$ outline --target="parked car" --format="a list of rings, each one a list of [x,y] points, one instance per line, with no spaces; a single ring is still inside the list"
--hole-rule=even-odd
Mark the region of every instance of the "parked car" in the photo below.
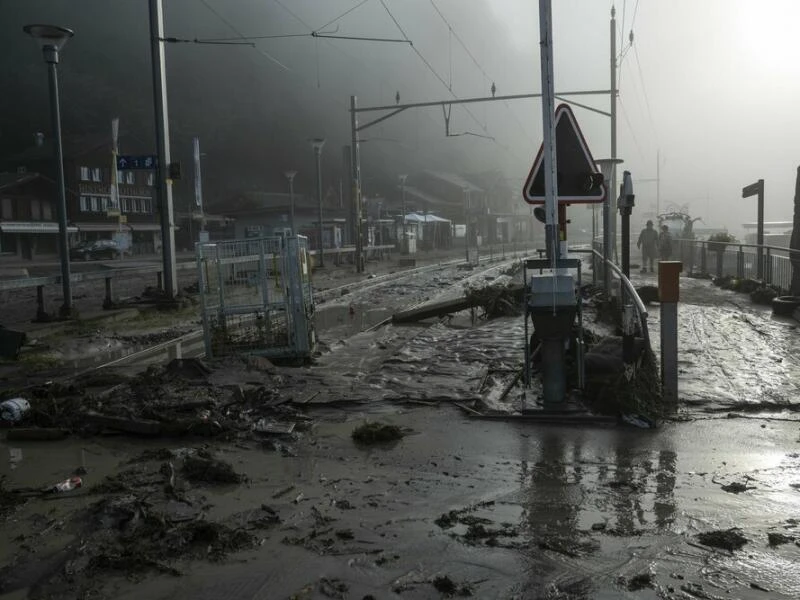
[[[106,239],[92,242],[85,242],[73,247],[70,251],[70,258],[76,260],[117,259],[123,255],[123,251],[114,240]]]

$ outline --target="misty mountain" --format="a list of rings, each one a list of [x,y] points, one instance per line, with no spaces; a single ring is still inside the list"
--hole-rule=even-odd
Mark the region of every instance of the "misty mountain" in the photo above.
[[[391,15],[379,0],[370,0],[323,31],[338,35],[403,39],[391,17],[395,17],[414,44],[321,39],[310,36],[256,41],[256,48],[245,45],[166,44],[170,128],[173,159],[183,161],[187,178],[176,190],[177,197],[190,194],[191,138],[199,135],[203,154],[204,191],[211,205],[242,189],[284,190],[283,171],[298,169],[297,190],[314,192],[314,159],[307,138],[327,137],[323,158],[324,185],[338,187],[343,145],[350,143],[349,95],[357,94],[360,105],[394,104],[398,91],[402,102],[447,99],[453,92],[461,97],[489,95],[491,62],[476,50],[489,40],[502,68],[494,68],[498,76],[513,70],[513,47],[505,47],[502,27],[484,1],[472,1],[466,22],[457,2],[441,0],[436,3],[462,40],[476,48],[470,58],[429,3],[385,1]],[[50,23],[71,27],[76,35],[62,51],[59,69],[64,134],[109,131],[114,115],[140,146],[153,144],[152,89],[147,1],[141,0],[83,0],[79,3],[49,0],[0,3],[0,79],[0,155],[15,154],[31,144],[33,131],[50,132],[46,69],[38,46],[21,31],[24,23]],[[469,134],[446,138],[441,108],[413,109],[361,133],[364,190],[368,193],[395,194],[397,173],[429,168],[465,173],[503,170],[507,177],[522,178],[533,142],[521,132],[520,117],[510,107],[470,105],[468,110],[452,107],[450,132]],[[165,0],[165,35],[188,40],[309,33],[357,4],[355,0],[324,2],[311,0],[277,1]],[[497,87],[508,94],[513,83],[498,77]],[[507,145],[519,137],[525,142],[524,151]],[[361,124],[384,113],[359,114]],[[414,53],[417,48],[436,74]],[[473,134],[496,136],[496,142]],[[124,153],[126,138],[119,141]]]

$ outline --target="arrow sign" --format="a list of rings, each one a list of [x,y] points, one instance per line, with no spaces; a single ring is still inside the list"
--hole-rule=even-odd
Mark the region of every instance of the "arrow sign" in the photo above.
[[[598,172],[588,146],[571,109],[567,104],[560,104],[555,111],[555,134],[558,201],[565,203],[601,203],[605,201],[606,193],[602,174]],[[530,204],[545,204],[543,160],[543,144],[539,150],[527,179],[523,192],[524,199]]]
[[[747,198],[758,194],[762,192],[764,180],[760,180],[756,182],[747,186],[742,189],[742,198]]]
[[[134,155],[121,155],[117,157],[117,170],[152,170],[156,168],[158,163],[156,155],[144,155],[140,156]]]

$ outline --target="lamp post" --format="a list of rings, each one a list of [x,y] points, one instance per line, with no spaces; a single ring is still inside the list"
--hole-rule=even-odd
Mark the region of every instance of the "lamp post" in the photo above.
[[[465,255],[466,263],[469,264],[470,262],[469,249],[469,212],[470,196],[470,192],[469,188],[463,188],[464,198],[465,231],[464,233],[465,245]]]
[[[403,174],[398,176],[401,189],[401,193],[402,215],[401,214],[402,222],[402,232],[401,253],[405,254],[409,253],[406,225],[406,214],[407,210],[406,205],[406,194],[405,187],[407,179],[407,175]]]
[[[324,268],[323,241],[323,211],[322,204],[323,200],[322,191],[321,164],[321,152],[326,140],[321,138],[315,138],[310,140],[316,159],[317,191],[318,195],[319,243],[319,266]]]
[[[57,174],[57,181],[58,201],[57,210],[59,230],[59,250],[61,266],[63,301],[60,311],[61,316],[68,317],[73,314],[73,304],[70,275],[64,166],[58,86],[57,67],[59,60],[59,51],[74,34],[72,30],[58,26],[35,24],[25,26],[23,30],[37,41],[42,48],[44,59],[48,66],[50,102]]]
[[[297,232],[295,228],[295,205],[293,183],[295,177],[298,172],[294,170],[290,170],[283,173],[287,179],[289,184],[290,204],[290,226],[292,231],[292,235],[297,235]]]

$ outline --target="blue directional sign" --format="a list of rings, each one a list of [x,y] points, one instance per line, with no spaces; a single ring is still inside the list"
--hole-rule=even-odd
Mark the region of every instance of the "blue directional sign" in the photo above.
[[[158,164],[157,156],[153,155],[121,155],[117,157],[117,170],[151,170],[157,168]]]

